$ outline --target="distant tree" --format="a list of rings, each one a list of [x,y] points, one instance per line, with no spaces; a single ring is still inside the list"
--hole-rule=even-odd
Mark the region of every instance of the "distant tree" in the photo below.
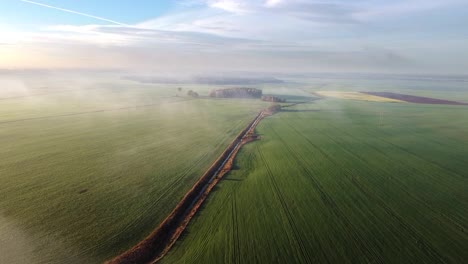
[[[287,102],[286,101],[286,99],[277,97],[275,96],[263,96],[260,98],[264,101],[274,102],[281,103]]]
[[[180,92],[183,90],[181,89],[183,88],[179,87],[176,89]]]
[[[210,97],[227,98],[260,98],[262,95],[262,90],[257,89],[253,88],[227,88],[225,89],[219,89],[210,91],[209,95]]]
[[[195,98],[199,97],[199,94],[198,93],[191,90],[190,89],[187,93],[187,95]]]

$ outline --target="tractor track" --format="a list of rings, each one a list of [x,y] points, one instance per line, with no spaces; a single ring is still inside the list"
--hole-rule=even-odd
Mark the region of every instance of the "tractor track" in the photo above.
[[[418,247],[422,249],[435,258],[441,263],[448,263],[448,260],[445,259],[432,244],[428,241],[417,231],[400,216],[383,201],[376,195],[366,189],[361,185],[354,179],[351,179],[352,184],[365,195],[378,203],[380,207],[384,209],[388,215],[396,219],[399,224],[408,232],[417,243]],[[340,166],[333,159],[333,158],[326,153],[322,151],[319,147],[314,144],[306,137],[293,126],[286,122],[297,134],[301,136],[305,139],[312,145],[318,149],[328,160],[337,166]],[[344,222],[351,227],[351,224],[348,220]],[[359,240],[363,241],[361,237],[359,237]],[[331,207],[334,209],[337,207]],[[338,214],[338,216],[342,214]]]

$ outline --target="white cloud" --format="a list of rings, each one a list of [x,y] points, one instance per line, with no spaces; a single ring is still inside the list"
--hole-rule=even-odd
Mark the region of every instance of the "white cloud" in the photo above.
[[[273,7],[277,6],[282,3],[284,3],[284,0],[268,0],[265,2],[265,6],[269,7]]]
[[[392,18],[455,4],[460,0],[436,0],[430,1],[414,0],[386,2],[369,0],[353,1],[338,0],[330,1],[299,0],[200,0],[196,3],[183,1],[177,12],[132,25],[53,25],[41,28],[41,32],[5,33],[0,36],[0,43],[14,43],[16,48],[0,44],[0,54],[8,54],[10,62],[28,64],[28,57],[36,56],[35,62],[48,61],[50,65],[88,65],[134,67],[147,67],[179,69],[243,69],[310,70],[323,68],[341,70],[377,70],[404,69],[415,66],[424,55],[422,51],[418,53],[407,47],[400,31],[387,36],[373,29],[382,17]],[[439,46],[460,48],[454,45],[443,45],[444,39],[435,39],[431,44],[437,42]],[[410,46],[414,47],[428,42],[415,40]],[[468,59],[466,54],[459,58],[450,53],[452,60]],[[11,55],[15,48],[19,57]],[[423,44],[423,49],[428,50]]]
[[[393,17],[398,17],[398,16],[427,11],[434,10],[445,7],[456,6],[460,4],[467,4],[467,2],[463,0],[429,0],[431,1],[423,0],[408,0],[406,1],[393,1],[387,4],[382,4],[384,5],[378,3],[374,4],[372,2],[356,11],[353,15],[356,19],[365,21],[370,20]]]
[[[216,8],[217,8],[230,12],[234,13],[241,14],[248,12],[249,5],[246,2],[238,0],[215,0],[211,1],[208,1],[209,6]]]

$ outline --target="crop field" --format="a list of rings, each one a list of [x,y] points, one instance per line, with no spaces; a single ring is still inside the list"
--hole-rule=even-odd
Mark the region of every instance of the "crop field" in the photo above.
[[[258,101],[194,99],[175,95],[176,88],[164,88],[147,85],[133,85],[125,84],[98,85],[99,89],[88,89],[60,92],[50,90],[22,95],[4,96],[0,102],[0,263],[101,263],[135,244],[144,237],[164,219],[186,192],[239,132],[264,107],[264,103]]]
[[[263,120],[256,129],[262,139],[244,146],[236,160],[235,169],[222,180],[171,252],[163,259],[162,263],[464,263],[468,257],[468,118],[468,107],[460,106],[399,104],[325,99],[292,107]]]
[[[364,101],[385,102],[396,102],[400,103],[404,101],[399,100],[382,97],[358,92],[352,92],[332,91],[318,91],[315,93],[321,96],[337,98],[353,100]]]
[[[303,88],[310,92],[324,91],[359,92],[363,91],[382,92],[392,92],[411,95],[466,102],[468,102],[468,94],[466,89],[468,80],[464,79],[460,80],[442,79],[411,79],[384,77],[380,78],[370,78],[366,76],[351,78],[342,78],[334,77],[326,78],[322,77],[303,80],[299,79],[295,81],[303,84]]]

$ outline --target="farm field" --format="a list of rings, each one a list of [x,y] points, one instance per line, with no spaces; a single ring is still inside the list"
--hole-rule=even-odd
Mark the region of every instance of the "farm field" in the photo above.
[[[185,97],[174,97],[176,89],[156,87],[149,85],[116,84],[98,85],[100,89],[89,89],[61,92],[49,90],[45,93],[33,93],[0,100],[0,205],[0,263],[101,263],[134,245],[143,238],[164,219],[191,186],[197,180],[229,143],[252,119],[265,104],[259,101],[193,99]]]
[[[352,0],[197,0],[107,1],[9,0],[0,4],[0,264],[468,264],[468,0]]]
[[[386,98],[384,97],[371,95],[358,92],[352,92],[332,91],[317,91],[316,94],[317,94],[324,97],[330,97],[344,99],[363,101],[387,102],[403,103],[402,102],[404,101],[394,99]]]
[[[244,146],[236,160],[236,168],[222,180],[171,252],[163,259],[162,263],[463,263],[468,257],[468,237],[467,233],[468,213],[468,107],[384,103],[326,99],[306,104],[297,105],[263,120],[256,129],[263,139]]]
[[[454,79],[440,79],[436,78],[432,79],[409,79],[386,76],[379,78],[374,78],[371,76],[363,76],[359,77],[354,75],[347,77],[331,76],[327,78],[323,76],[315,78],[301,79],[293,79],[290,81],[295,81],[299,83],[303,83],[303,88],[310,92],[324,91],[359,92],[363,91],[384,92],[392,92],[411,95],[466,102],[468,102],[468,94],[466,90],[468,78]]]

